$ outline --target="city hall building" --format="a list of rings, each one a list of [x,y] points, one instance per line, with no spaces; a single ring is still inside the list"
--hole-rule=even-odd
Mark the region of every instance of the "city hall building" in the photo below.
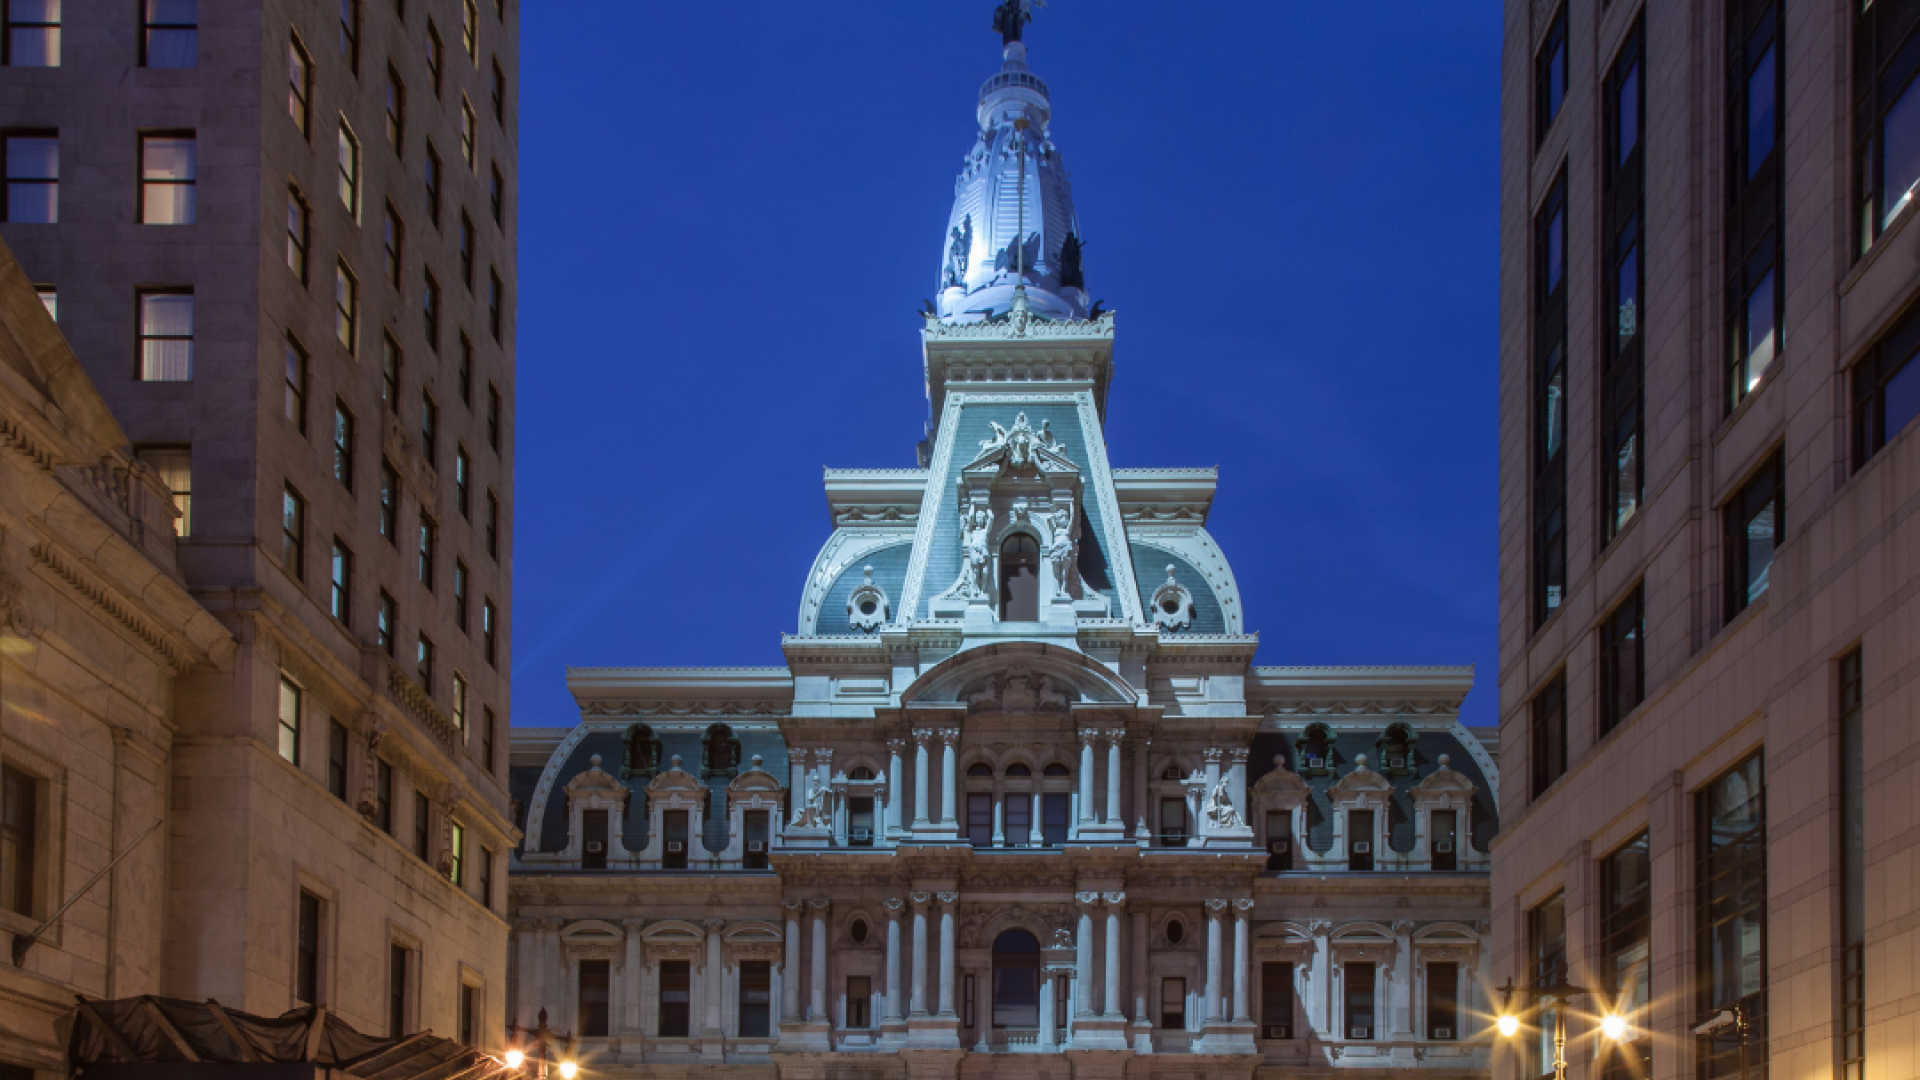
[[[1493,750],[1457,721],[1471,669],[1260,667],[1230,563],[1206,530],[1217,475],[1211,468],[1113,468],[1102,429],[1113,372],[1115,315],[1088,302],[1070,186],[1050,129],[1049,95],[1014,27],[977,103],[977,127],[940,240],[939,295],[919,331],[932,422],[916,468],[826,470],[832,526],[806,580],[782,667],[572,669],[577,725],[514,731],[509,784],[525,842],[512,856],[509,1022],[561,1032],[592,1076],[929,1077],[1250,1076],[1263,1070],[1417,1069],[1436,1077],[1485,1077],[1489,1058],[1489,847],[1498,827]]]

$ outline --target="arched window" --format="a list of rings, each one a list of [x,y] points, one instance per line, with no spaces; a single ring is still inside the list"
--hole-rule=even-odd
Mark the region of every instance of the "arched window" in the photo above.
[[[736,774],[740,758],[740,742],[733,734],[728,724],[715,723],[708,728],[703,740],[704,775],[729,777]]]
[[[1032,934],[1024,930],[1014,929],[1001,933],[993,944],[992,962],[993,1028],[1039,1028],[1040,961],[1040,946]]]
[[[1027,765],[1020,763],[1015,763],[1008,766],[1004,774],[1009,777],[1029,777],[1032,773]]]
[[[984,763],[975,763],[968,768],[967,775],[970,777],[991,777],[992,773],[991,767]]]
[[[637,722],[628,728],[624,737],[623,777],[641,776],[650,777],[658,770],[660,746],[649,725]]]
[[[849,775],[849,780],[870,780],[874,779],[874,774],[872,770],[864,766],[860,766],[853,769]]]
[[[1413,749],[1414,737],[1411,727],[1403,723],[1396,723],[1389,726],[1383,736],[1376,744],[1379,754],[1379,769],[1388,775],[1413,772],[1417,767]]]
[[[1033,622],[1039,620],[1039,548],[1034,536],[1017,532],[1003,542],[1000,561],[1001,616],[1003,621]]]
[[[1070,770],[1066,765],[1056,762],[1046,766],[1043,775],[1049,777],[1070,777]]]
[[[1298,743],[1296,759],[1301,775],[1318,775],[1330,772],[1335,764],[1331,734],[1326,725],[1316,723],[1308,726]]]

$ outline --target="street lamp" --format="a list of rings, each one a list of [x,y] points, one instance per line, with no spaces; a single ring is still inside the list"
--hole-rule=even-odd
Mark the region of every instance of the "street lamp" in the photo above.
[[[1549,1000],[1564,1006],[1574,996],[1600,996],[1596,991],[1567,983],[1563,979],[1547,986],[1522,988],[1536,1001],[1524,1011],[1533,1013],[1539,1009],[1541,1000]],[[1515,987],[1510,977],[1507,984],[1500,988],[1503,998],[1502,1010],[1496,1022],[1497,1029],[1502,1037],[1512,1038],[1520,1030],[1520,1016],[1511,1009]],[[1555,1008],[1554,1013],[1554,1073],[1556,1080],[1565,1080],[1567,1063],[1564,1053],[1566,1037],[1564,1008]],[[1613,1042],[1624,1042],[1629,1033],[1626,1018],[1609,1012],[1601,1020],[1600,1028],[1603,1035]]]
[[[561,1051],[557,1070],[562,1080],[575,1080],[579,1070],[573,1056],[575,1041],[572,1036],[553,1032],[548,1025],[547,1011],[543,1008],[538,1012],[536,1028],[529,1030],[515,1026],[509,1027],[509,1044],[504,1061],[510,1069],[519,1070],[531,1056],[535,1064],[534,1080],[548,1080],[548,1065],[553,1056],[552,1049],[557,1046]]]

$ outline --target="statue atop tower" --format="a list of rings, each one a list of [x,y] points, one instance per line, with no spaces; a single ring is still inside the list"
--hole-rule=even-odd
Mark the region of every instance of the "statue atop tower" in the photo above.
[[[1022,34],[1025,24],[1031,21],[1033,9],[1035,5],[1034,0],[1005,0],[995,9],[993,29],[1002,35],[1004,45],[1008,45],[1022,40]]]

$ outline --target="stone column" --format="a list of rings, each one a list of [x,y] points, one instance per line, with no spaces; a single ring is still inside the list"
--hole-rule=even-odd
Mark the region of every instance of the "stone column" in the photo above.
[[[1055,999],[1056,993],[1054,981],[1057,976],[1054,971],[1043,965],[1040,980],[1039,1024],[1038,1045],[1044,1052],[1055,1049]]]
[[[897,738],[887,740],[889,755],[888,782],[888,798],[885,822],[887,835],[891,836],[898,833],[902,826],[901,804],[902,794],[902,753],[905,747],[905,740]]]
[[[1079,913],[1075,943],[1076,957],[1074,996],[1075,1002],[1074,1019],[1091,1018],[1094,1014],[1092,987],[1093,941],[1093,910],[1100,897],[1095,891],[1074,894]]]
[[[515,1009],[508,1019],[509,1026],[531,1027],[538,1010],[543,1007],[536,981],[536,974],[539,969],[538,955],[541,943],[541,919],[521,919],[516,923],[515,932],[518,955]]]
[[[642,1024],[641,1013],[642,989],[641,985],[642,951],[642,941],[640,936],[643,920],[639,918],[622,919],[622,925],[626,932],[623,978],[624,994],[621,1024],[622,1031],[639,1032]]]
[[[1079,735],[1081,746],[1078,790],[1079,794],[1078,820],[1081,825],[1088,825],[1094,822],[1094,795],[1095,743],[1099,734],[1097,729],[1086,728],[1080,730]]]
[[[1124,730],[1115,729],[1108,732],[1106,803],[1102,817],[1104,822],[1124,831],[1125,825],[1122,813],[1121,784],[1122,776],[1122,745]]]
[[[1235,1022],[1252,1022],[1249,989],[1250,933],[1249,922],[1254,903],[1251,899],[1233,900],[1234,923],[1233,959],[1234,969],[1232,982],[1234,998],[1232,1018]]]
[[[782,965],[782,1022],[788,1024],[798,1023],[800,1017],[800,1000],[799,983],[801,968],[801,913],[803,902],[797,899],[787,899],[783,904],[786,914],[784,946],[784,959]]]
[[[1413,1003],[1412,986],[1413,954],[1411,939],[1414,923],[1410,921],[1399,921],[1392,924],[1396,947],[1393,968],[1393,980],[1391,1000],[1391,1029],[1395,1034],[1412,1035]]]
[[[1314,920],[1308,926],[1314,941],[1314,952],[1311,964],[1311,978],[1313,982],[1313,994],[1308,1003],[1309,1020],[1323,1034],[1332,1034],[1332,1005],[1330,935],[1333,925],[1329,920]]]
[[[1158,823],[1154,816],[1157,812],[1150,793],[1152,761],[1150,751],[1151,741],[1143,738],[1137,741],[1135,748],[1135,788],[1136,825],[1144,822],[1149,830],[1157,830]]]
[[[718,1035],[724,1031],[722,1019],[724,977],[722,955],[722,933],[726,922],[719,918],[708,918],[703,924],[706,931],[706,957],[703,976],[703,987],[707,1008],[707,1016],[703,1034]]]
[[[956,750],[959,734],[958,728],[941,729],[939,733],[942,750],[942,761],[941,824],[950,826],[957,824],[956,807],[957,770],[956,765]]]
[[[800,748],[790,747],[788,751],[790,763],[788,799],[791,825],[798,825],[806,805],[808,790],[808,781],[807,750]],[[689,855],[691,856],[691,845],[694,838],[689,836]]]
[[[900,921],[904,903],[900,898],[889,898],[882,903],[888,917],[885,960],[883,1023],[895,1023],[901,1020],[902,990],[900,983],[900,958],[901,932]]]
[[[811,912],[811,952],[807,1017],[809,1022],[828,1021],[830,1017],[827,995],[827,918],[830,907],[829,899],[816,898],[807,902]]]
[[[993,819],[992,846],[996,848],[1002,848],[1007,846],[1004,821],[1005,821],[1004,806],[1005,794],[1002,781],[996,776],[993,783]]]
[[[1207,900],[1205,906],[1207,921],[1207,955],[1204,981],[1206,997],[1201,1016],[1205,1022],[1211,1023],[1220,1018],[1221,993],[1220,976],[1223,941],[1221,921],[1228,906],[1227,900]]]
[[[943,892],[936,895],[940,905],[938,989],[939,1016],[955,1016],[954,999],[955,947],[955,921],[958,892]]]
[[[928,743],[935,737],[931,729],[920,729],[913,732],[913,739],[915,746],[914,811],[912,821],[916,830],[928,824],[928,811],[930,807],[930,799],[928,779]]]
[[[1107,913],[1105,933],[1105,974],[1102,1001],[1102,1015],[1109,1018],[1122,1019],[1120,982],[1121,961],[1120,916],[1125,900],[1125,892],[1108,892],[1103,895]]]
[[[1149,919],[1147,907],[1143,902],[1136,902],[1131,910],[1132,934],[1132,976],[1134,1003],[1134,1022],[1154,1026],[1149,1010],[1153,1004],[1148,972],[1148,949]]]
[[[912,975],[910,1007],[910,1016],[927,1016],[926,1001],[927,933],[926,920],[926,908],[931,898],[926,892],[914,892],[909,897],[913,907],[911,966]]]

